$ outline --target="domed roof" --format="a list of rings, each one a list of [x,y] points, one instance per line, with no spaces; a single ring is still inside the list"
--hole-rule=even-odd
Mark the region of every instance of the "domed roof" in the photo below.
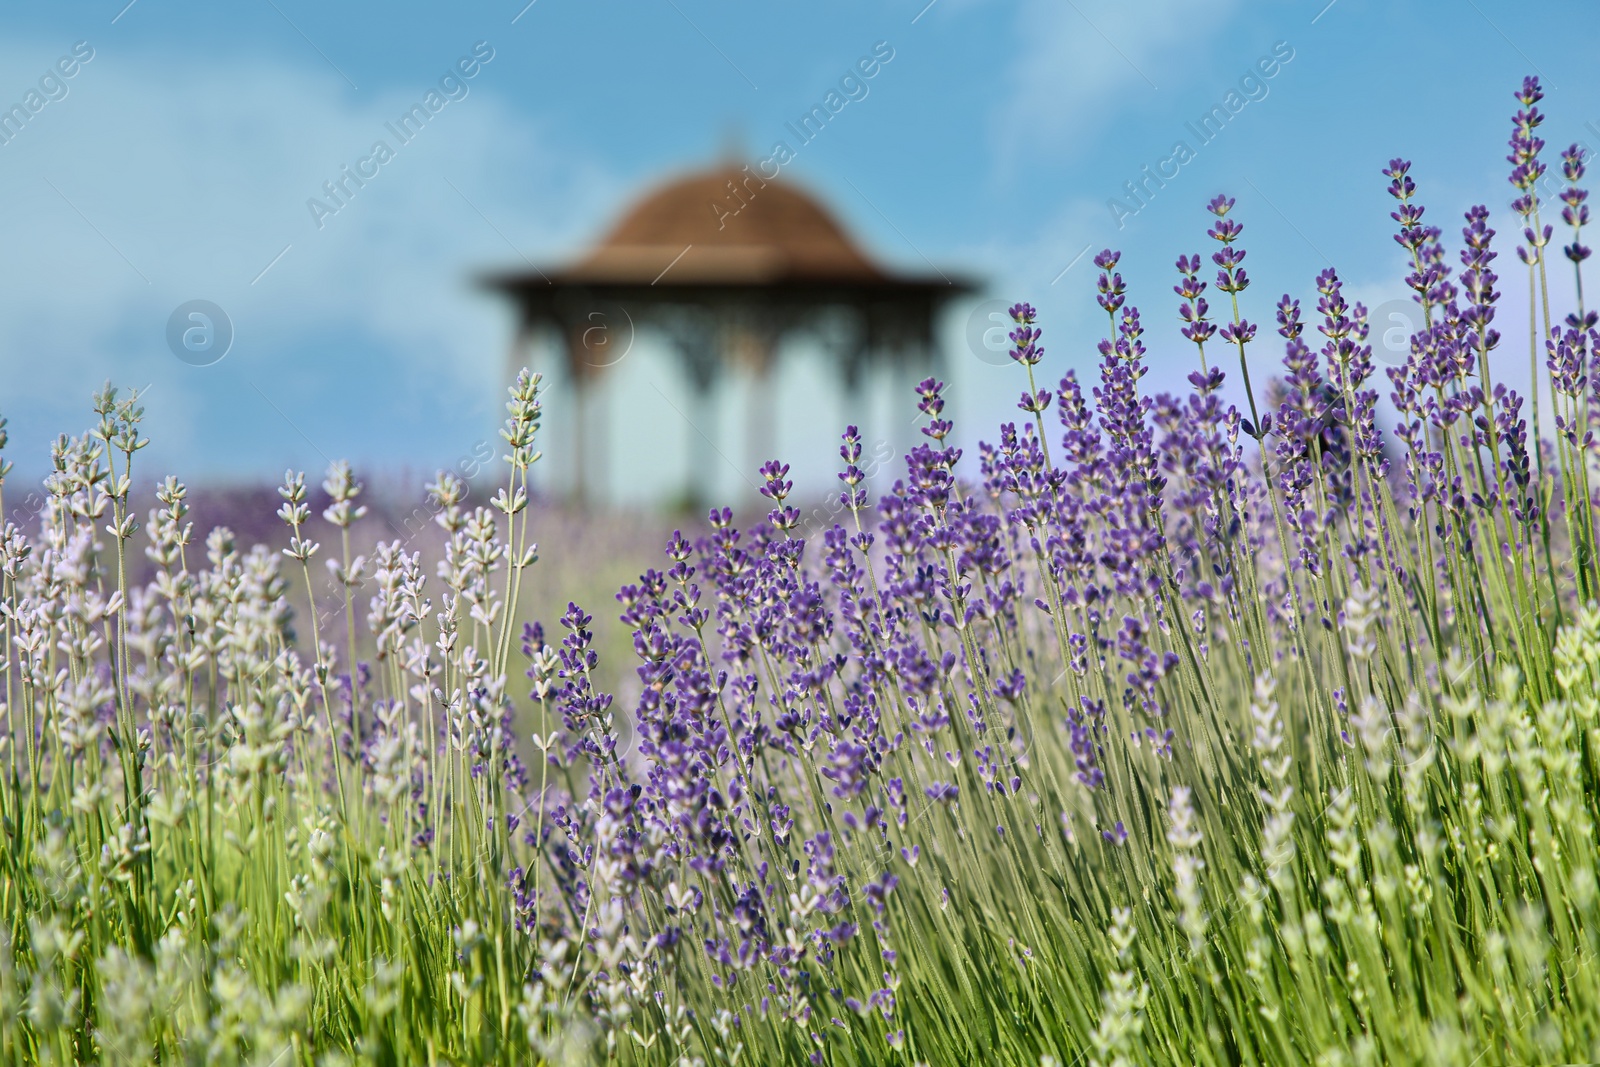
[[[857,283],[885,281],[889,276],[860,250],[837,221],[814,197],[782,178],[762,179],[755,168],[726,165],[665,182],[636,202],[598,244],[563,273],[568,281],[623,283],[660,280],[672,285],[763,284],[788,281]]]

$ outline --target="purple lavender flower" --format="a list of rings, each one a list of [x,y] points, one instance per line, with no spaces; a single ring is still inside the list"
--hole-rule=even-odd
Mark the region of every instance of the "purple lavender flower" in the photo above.
[[[1242,378],[1251,415],[1250,419],[1242,424],[1246,433],[1262,442],[1270,429],[1270,421],[1265,424],[1258,413],[1244,348],[1255,336],[1257,328],[1239,315],[1238,297],[1250,284],[1247,272],[1242,267],[1247,252],[1235,245],[1243,230],[1242,224],[1228,216],[1235,203],[1233,198],[1220,194],[1207,204],[1207,209],[1218,221],[1207,231],[1209,236],[1221,243],[1222,248],[1211,256],[1212,262],[1218,269],[1215,285],[1218,291],[1229,295],[1232,306],[1233,321],[1220,330],[1221,339],[1237,347]]]
[[[1180,256],[1176,264],[1182,282],[1173,289],[1182,299],[1179,310],[1179,317],[1186,324],[1181,331],[1184,336],[1196,344],[1199,354],[1202,370],[1206,369],[1204,343],[1216,333],[1216,326],[1206,319],[1209,307],[1202,295],[1207,284],[1199,280],[1200,255],[1193,256]]]

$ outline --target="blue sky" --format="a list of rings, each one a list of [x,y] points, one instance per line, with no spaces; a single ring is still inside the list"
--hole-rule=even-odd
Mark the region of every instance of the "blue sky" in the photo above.
[[[1466,205],[1487,202],[1503,235],[1503,290],[1516,295],[1504,160],[1513,88],[1525,72],[1544,76],[1549,145],[1600,141],[1600,73],[1591,60],[1598,20],[1591,4],[1471,0],[1311,2],[868,0],[751,4],[720,0],[551,0],[442,4],[232,0],[227,4],[119,0],[12,8],[0,17],[0,108],[21,102],[82,41],[94,52],[0,151],[0,413],[9,416],[18,474],[43,472],[50,437],[88,425],[88,394],[102,379],[149,387],[149,475],[170,470],[196,482],[264,478],[345,455],[370,469],[429,471],[467,456],[494,430],[510,329],[507,309],[469,284],[482,269],[561,260],[604,228],[635,193],[664,174],[713,162],[734,143],[758,157],[880,40],[895,50],[863,99],[851,103],[785,172],[825,198],[879,258],[909,268],[959,270],[987,280],[985,296],[1033,301],[1044,313],[1047,376],[1092,369],[1100,326],[1088,249],[1115,246],[1150,333],[1153,388],[1176,388],[1190,362],[1174,328],[1173,259],[1206,246],[1204,202],[1221,189],[1238,197],[1253,279],[1245,314],[1265,323],[1280,292],[1307,295],[1316,272],[1331,263],[1371,305],[1405,295],[1380,168],[1391,155],[1409,155],[1432,220],[1454,237]],[[617,496],[664,497],[689,433],[669,359],[645,343],[616,376],[607,480]],[[306,205],[480,42],[493,51],[455,100],[320,229]],[[802,350],[781,382],[778,450],[821,485],[842,410]],[[956,415],[968,446],[1009,416],[1021,371],[976,359],[963,340],[970,304],[952,309],[942,327]],[[233,349],[214,366],[189,367],[167,349],[170,313],[194,298],[219,304],[234,325]],[[736,446],[739,394],[731,388],[706,429],[726,454],[718,485],[733,493],[750,468]],[[1123,186],[1171,158],[1179,140],[1194,152],[1140,207]],[[1234,91],[1246,102],[1208,144],[1188,127]],[[550,463],[560,463],[561,394],[552,396]],[[890,427],[909,403],[900,395],[871,409]],[[1239,87],[1275,49],[1293,58]]]

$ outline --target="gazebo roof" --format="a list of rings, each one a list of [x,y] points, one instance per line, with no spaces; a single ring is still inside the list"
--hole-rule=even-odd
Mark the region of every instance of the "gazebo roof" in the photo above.
[[[667,181],[634,203],[596,246],[562,267],[488,277],[489,287],[526,297],[548,287],[616,290],[653,289],[664,299],[674,290],[800,289],[890,293],[938,289],[953,295],[971,289],[969,282],[939,274],[912,274],[889,271],[872,260],[851,238],[832,214],[811,194],[783,177],[763,181],[753,169],[726,164]]]
[[[780,180],[750,180],[746,189],[740,182],[746,178],[737,168],[727,167],[682,177],[651,192],[631,208],[597,246],[573,266],[568,274],[586,279],[612,281],[652,281],[675,258],[682,256],[662,280],[674,279],[676,284],[736,284],[811,281],[877,282],[886,275],[857,248],[830,213],[810,195]],[[735,191],[749,199],[742,204]]]

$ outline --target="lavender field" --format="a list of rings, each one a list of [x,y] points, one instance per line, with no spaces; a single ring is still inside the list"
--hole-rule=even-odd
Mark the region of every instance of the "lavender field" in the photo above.
[[[808,538],[787,466],[776,458],[758,471],[769,511],[737,526],[725,507],[681,531],[561,512],[531,490],[541,457],[542,379],[525,371],[510,390],[492,490],[443,472],[422,507],[376,506],[349,465],[287,474],[275,497],[226,502],[140,466],[149,433],[138,394],[106,387],[83,434],[59,439],[39,513],[14,512],[0,539],[4,735],[0,740],[0,1061],[9,1064],[663,1064],[1315,1065],[1568,1063],[1600,1061],[1600,628],[1598,315],[1583,304],[1586,159],[1544,145],[1538,79],[1517,87],[1510,145],[1512,211],[1426,212],[1429,178],[1401,158],[1379,165],[1421,321],[1403,364],[1379,370],[1368,313],[1331,267],[1312,279],[1251,277],[1243,214],[1225,194],[1195,207],[1195,231],[1175,235],[1171,291],[1129,292],[1112,249],[1093,256],[1103,334],[1093,375],[1069,373],[1032,306],[1010,308],[1019,415],[963,456],[938,379],[917,386],[923,436],[882,496],[868,494],[861,432],[841,426],[838,525]],[[1175,392],[1151,388],[1144,336],[1157,322],[1193,343],[1192,372]],[[1510,288],[1530,291],[1531,322],[1496,310]],[[1526,397],[1504,384],[1512,366],[1536,383]],[[1551,298],[1575,277],[1575,307]]]

